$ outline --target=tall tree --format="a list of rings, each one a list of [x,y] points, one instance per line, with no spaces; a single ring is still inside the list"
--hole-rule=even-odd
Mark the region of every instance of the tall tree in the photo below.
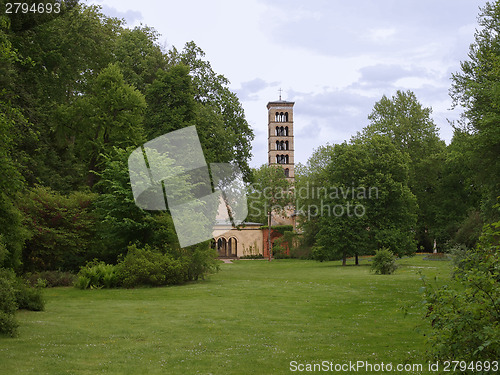
[[[420,245],[424,246],[427,250],[431,250],[433,241],[440,230],[437,225],[436,212],[435,207],[437,203],[437,192],[441,170],[444,160],[445,142],[439,139],[438,130],[431,117],[432,110],[422,106],[412,91],[398,91],[391,99],[384,95],[380,101],[375,104],[372,112],[368,117],[370,124],[357,134],[356,139],[367,139],[375,135],[387,136],[399,150],[410,157],[409,169],[409,183],[412,193],[416,196],[418,205],[418,218],[417,237]]]
[[[114,64],[110,64],[92,81],[87,92],[76,100],[62,115],[64,132],[69,136],[75,137],[75,152],[84,163],[88,186],[92,187],[97,180],[96,172],[101,171],[102,155],[110,152],[113,147],[125,148],[131,146],[139,146],[144,140],[144,131],[142,126],[143,114],[146,106],[144,96],[132,86],[126,84],[118,67]]]
[[[362,141],[358,140],[350,144],[346,143],[334,146],[330,162],[326,168],[328,183],[320,190],[315,191],[320,201],[316,208],[319,212],[319,231],[317,235],[317,246],[313,255],[320,260],[335,259],[343,259],[344,265],[347,257],[372,252],[385,246],[400,256],[414,253],[415,249],[414,235],[416,220],[415,212],[416,208],[415,198],[408,187],[409,177],[408,171],[409,157],[403,153],[386,137],[375,135]]]
[[[199,127],[198,131],[208,162],[230,162],[237,165],[246,179],[250,179],[250,168],[247,162],[251,156],[251,142],[254,137],[253,132],[245,118],[244,110],[236,95],[227,88],[229,83],[228,79],[221,75],[214,72],[209,62],[203,59],[205,53],[193,42],[188,42],[182,52],[174,48],[167,53],[170,64],[175,65],[181,63],[189,67],[193,82],[195,92],[194,97],[202,107],[197,107],[197,121],[204,125]]]
[[[450,93],[455,105],[461,105],[464,109],[461,126],[463,130],[471,134],[471,143],[472,149],[471,156],[476,167],[476,182],[481,185],[483,196],[483,213],[486,220],[490,222],[498,218],[498,212],[492,208],[500,193],[500,129],[498,125],[500,118],[500,1],[486,3],[479,17],[480,29],[476,31],[474,43],[470,45],[469,59],[461,63],[461,71],[452,75],[453,83]]]

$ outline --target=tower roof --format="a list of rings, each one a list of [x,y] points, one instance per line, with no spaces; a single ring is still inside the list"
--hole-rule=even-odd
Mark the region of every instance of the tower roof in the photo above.
[[[268,110],[271,106],[282,105],[288,106],[292,106],[296,103],[294,102],[293,102],[282,100],[278,100],[280,101],[274,101],[268,102],[267,106]]]

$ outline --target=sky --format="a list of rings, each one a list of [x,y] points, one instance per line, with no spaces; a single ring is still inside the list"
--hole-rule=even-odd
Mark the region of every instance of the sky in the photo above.
[[[267,102],[278,100],[281,87],[283,100],[295,101],[294,112],[295,161],[305,164],[317,146],[339,143],[349,139],[366,126],[374,105],[384,95],[391,97],[399,90],[412,90],[423,106],[433,108],[432,117],[439,130],[440,137],[449,144],[453,135],[453,128],[450,122],[459,119],[461,108],[452,109],[452,101],[449,95],[452,73],[460,72],[460,61],[465,61],[477,27],[477,17],[485,0],[212,0],[87,0],[88,4],[99,4],[106,15],[125,19],[128,28],[146,24],[160,32],[159,42],[165,50],[174,47],[181,50],[186,42],[193,41],[204,51],[214,70],[229,79],[231,90],[236,93],[245,111],[245,116],[255,134],[250,165],[255,168],[267,162]]]

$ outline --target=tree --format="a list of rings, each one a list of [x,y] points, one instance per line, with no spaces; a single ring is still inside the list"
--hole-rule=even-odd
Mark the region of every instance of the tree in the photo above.
[[[188,42],[181,53],[173,47],[167,54],[169,62],[173,66],[180,63],[189,67],[194,89],[194,98],[201,106],[197,106],[197,114],[196,123],[202,125],[197,128],[205,154],[207,162],[232,163],[236,164],[242,172],[245,179],[249,181],[251,172],[247,162],[251,156],[251,142],[254,137],[253,131],[246,120],[243,108],[237,97],[227,86],[229,82],[227,78],[214,72],[209,62],[204,60],[204,52],[193,42]]]
[[[116,64],[110,64],[93,81],[87,93],[76,100],[62,115],[64,130],[69,136],[75,136],[75,152],[84,163],[85,170],[87,174],[87,183],[90,188],[97,182],[97,173],[101,169],[102,156],[110,152],[113,147],[125,148],[131,146],[138,146],[145,140],[142,124],[144,110],[146,106],[144,96],[134,88],[124,82],[124,78]]]
[[[122,28],[113,48],[115,60],[123,74],[126,82],[138,89],[141,93],[146,94],[146,87],[152,83],[156,78],[158,69],[167,70],[168,63],[166,57],[161,48],[157,43],[159,35],[157,31],[150,27],[146,26],[140,26],[131,30],[126,28]]]
[[[345,266],[347,257],[370,253],[378,249],[385,247],[400,256],[415,253],[415,244],[413,239],[416,222],[415,212],[416,208],[415,199],[408,186],[408,157],[404,154],[386,137],[374,135],[370,138],[355,141],[350,144],[344,143],[333,147],[331,159],[325,170],[329,180],[322,190],[315,191],[321,202],[314,207],[319,218],[319,228],[314,256],[320,260],[342,259]]]
[[[434,288],[425,282],[425,313],[432,327],[429,337],[430,348],[429,355],[432,360],[449,361],[462,361],[466,363],[488,361],[492,358],[497,358],[500,354],[500,273],[499,269],[500,259],[500,221],[486,226],[477,247],[467,251],[454,270],[453,282],[441,288]]]
[[[248,195],[249,207],[247,220],[263,223],[267,222],[268,228],[269,261],[271,260],[272,252],[271,236],[272,216],[286,216],[290,214],[294,203],[293,198],[293,188],[290,182],[286,177],[282,168],[278,166],[274,166],[262,165],[259,169],[253,170],[253,181],[248,190]]]
[[[500,28],[500,1],[486,3],[479,17],[479,23],[481,27],[475,34],[475,41],[470,47],[468,60],[461,62],[461,71],[452,75],[453,84],[450,93],[455,105],[461,105],[464,109],[461,125],[463,130],[471,135],[471,155],[475,168],[475,180],[480,184],[483,195],[483,214],[487,222],[498,220],[498,212],[490,209],[496,201],[500,190],[500,128],[498,124],[500,120],[500,40],[499,36]]]
[[[417,237],[419,244],[428,250],[432,249],[433,240],[440,231],[437,221],[435,208],[438,203],[437,192],[441,170],[444,160],[445,143],[439,139],[438,130],[430,116],[432,112],[431,108],[425,108],[418,101],[414,93],[410,91],[398,91],[391,99],[384,95],[380,101],[375,104],[372,112],[368,117],[370,124],[354,138],[363,140],[376,135],[387,136],[399,150],[409,156],[409,185],[412,192],[416,197],[418,205]]]
[[[29,231],[29,237],[25,244],[23,251],[23,271],[28,272],[54,270],[76,271],[81,265],[90,260],[95,253],[96,221],[91,209],[92,202],[97,198],[95,194],[80,192],[73,192],[66,196],[47,187],[36,186],[25,192],[19,200],[18,204],[23,214],[25,228]]]
[[[148,139],[152,139],[175,130],[178,130],[188,126],[195,125],[197,104],[194,98],[195,93],[192,80],[189,74],[189,68],[184,65],[180,64],[172,67],[168,70],[159,70],[156,74],[156,78],[146,91],[147,108],[145,126],[146,134]]]

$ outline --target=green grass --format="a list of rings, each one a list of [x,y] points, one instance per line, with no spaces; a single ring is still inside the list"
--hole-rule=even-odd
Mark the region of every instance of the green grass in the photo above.
[[[447,279],[451,262],[426,261],[418,256],[398,261],[400,269],[392,276],[370,274],[367,259],[358,267],[353,266],[341,267],[339,263],[289,260],[240,260],[233,264],[223,264],[219,273],[204,281],[175,287],[122,290],[79,290],[72,288],[55,288],[44,290],[47,302],[45,312],[20,311],[17,315],[21,325],[18,338],[0,337],[0,373],[67,374],[290,374],[290,361],[309,362],[332,361],[338,363],[353,361],[423,363],[426,324],[421,317],[419,290],[422,286],[417,270],[432,278]],[[408,307],[408,315],[403,314],[403,306]]]

